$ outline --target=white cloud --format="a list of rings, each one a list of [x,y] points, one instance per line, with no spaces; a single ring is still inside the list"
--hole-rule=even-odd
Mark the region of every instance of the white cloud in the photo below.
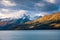
[[[5,14],[6,13],[10,11],[7,9],[1,9],[0,11]]]
[[[45,5],[44,3],[35,3],[35,6],[42,7],[46,6]]]
[[[51,3],[55,3],[57,1],[55,0],[43,0]]]
[[[49,13],[47,12],[38,12],[40,13],[36,14],[36,16],[42,16],[49,15]]]
[[[21,18],[23,15],[24,14],[28,12],[25,10],[13,11],[6,9],[2,9],[0,12],[0,18],[11,18],[13,19],[16,18],[14,19]]]
[[[1,3],[2,5],[7,6],[16,6],[16,4],[15,3],[10,1],[11,0],[2,0]]]

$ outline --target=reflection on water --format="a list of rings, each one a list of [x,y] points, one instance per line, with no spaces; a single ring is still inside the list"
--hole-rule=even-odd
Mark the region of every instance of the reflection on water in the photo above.
[[[60,40],[60,30],[33,30],[23,31],[19,30],[21,31],[0,31],[0,40]]]

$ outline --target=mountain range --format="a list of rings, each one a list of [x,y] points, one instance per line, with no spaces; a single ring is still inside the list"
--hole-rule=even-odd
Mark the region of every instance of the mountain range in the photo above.
[[[42,17],[37,19],[30,22],[26,22],[18,26],[15,26],[17,27],[13,29],[23,29],[27,30],[32,29],[32,30],[37,29],[37,30],[42,29],[60,29],[60,12],[56,12],[58,13],[49,14],[51,15],[46,15]]]
[[[32,20],[30,20],[30,16],[28,15],[29,16],[25,15],[22,17],[23,18],[11,20],[7,19],[10,21],[0,21],[0,30],[34,30],[47,29],[60,29],[60,12],[56,12],[58,13],[49,14],[51,15],[46,15],[42,17],[42,16],[37,17],[39,16],[34,17],[38,19]]]
[[[12,28],[14,28],[14,27],[26,22],[31,21],[33,21],[29,19],[32,18],[28,15],[24,14],[23,17],[17,19],[5,18],[0,18],[0,30],[4,29],[2,30],[8,30]],[[38,15],[37,18],[39,18]],[[36,18],[35,17],[35,19],[36,19]]]

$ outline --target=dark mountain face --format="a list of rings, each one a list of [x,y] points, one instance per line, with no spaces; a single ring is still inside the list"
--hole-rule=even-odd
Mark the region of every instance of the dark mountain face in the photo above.
[[[17,19],[15,23],[17,24],[21,24],[26,22],[31,21],[30,18],[30,16],[23,15],[25,16],[21,17],[23,18]]]

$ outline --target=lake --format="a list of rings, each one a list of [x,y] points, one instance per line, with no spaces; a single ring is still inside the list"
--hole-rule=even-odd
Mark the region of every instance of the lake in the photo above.
[[[14,30],[16,31],[12,30],[14,31],[0,31],[0,40],[60,40],[60,30]]]

